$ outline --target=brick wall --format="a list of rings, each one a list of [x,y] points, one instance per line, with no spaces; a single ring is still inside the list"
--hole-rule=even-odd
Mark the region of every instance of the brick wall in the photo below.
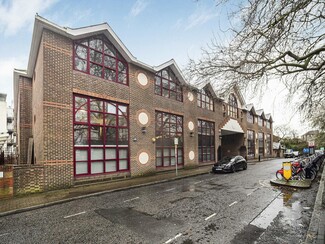
[[[9,165],[0,165],[0,175],[1,173],[0,182],[0,199],[12,197],[13,195],[13,188],[14,190],[13,183],[13,166]]]
[[[32,165],[18,165],[20,166],[15,166],[13,170],[14,186],[14,194],[16,195],[29,193],[42,192],[44,189],[44,168],[42,165],[38,166]]]

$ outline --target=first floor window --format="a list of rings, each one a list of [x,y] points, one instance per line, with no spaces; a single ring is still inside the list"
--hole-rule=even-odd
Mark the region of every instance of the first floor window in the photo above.
[[[215,126],[213,122],[206,121],[202,120],[198,120],[198,148],[199,162],[215,161],[215,130],[214,128]]]
[[[259,155],[263,156],[264,154],[264,133],[258,133],[259,139]]]
[[[247,154],[248,158],[254,158],[255,156],[255,138],[254,134],[255,135],[254,131],[248,130],[247,133]]]
[[[268,134],[266,136],[266,151],[267,149],[266,153],[269,157],[272,153],[271,140],[271,136],[272,135]]]
[[[156,111],[155,118],[155,127],[156,149],[156,167],[164,167],[175,166],[177,162],[177,164],[183,164],[183,117],[178,115],[161,112]],[[178,138],[177,157],[175,154],[174,139],[176,136]]]
[[[129,131],[128,106],[123,104],[95,98],[76,95],[74,97],[74,152],[75,174],[76,176],[108,173],[129,170]]]

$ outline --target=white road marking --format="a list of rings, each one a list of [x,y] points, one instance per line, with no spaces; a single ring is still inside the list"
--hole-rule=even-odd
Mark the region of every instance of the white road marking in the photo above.
[[[249,196],[255,192],[255,191],[259,189],[257,188],[256,188],[251,192],[246,195]]]
[[[206,218],[205,217],[205,221],[206,221],[211,218],[215,216],[217,214],[215,213],[211,215]]]
[[[182,233],[180,233],[177,235],[173,238],[172,238],[165,242],[165,244],[167,244],[175,240],[179,237],[182,236]]]
[[[132,201],[140,198],[138,197],[137,197],[123,201],[124,203],[127,202]]]
[[[235,201],[229,205],[229,207],[234,205],[235,204],[239,202],[237,201]]]
[[[194,182],[194,185],[202,183],[204,181],[197,181],[199,182]]]
[[[177,188],[173,188],[165,190],[166,192],[171,191],[176,189]]]
[[[85,211],[71,215],[66,216],[64,217],[65,219],[68,218],[73,217],[79,215],[84,214],[87,212]]]
[[[3,233],[5,234],[0,234],[0,237],[3,236],[11,234],[9,233]]]

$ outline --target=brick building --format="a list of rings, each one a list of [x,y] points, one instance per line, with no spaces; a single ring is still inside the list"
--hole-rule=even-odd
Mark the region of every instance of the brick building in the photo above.
[[[261,110],[255,110],[254,105],[246,105],[241,93],[235,88],[222,98],[217,97],[211,85],[199,89],[188,84],[173,59],[158,66],[151,66],[141,62],[132,55],[108,25],[103,24],[74,29],[59,26],[39,16],[36,16],[27,70],[14,70],[14,96],[19,164],[33,164],[37,169],[43,190],[65,187],[79,182],[97,179],[135,176],[174,169],[176,163],[179,168],[210,164],[223,156],[241,154],[250,158],[267,157],[272,155],[272,117]],[[178,148],[175,156],[174,137],[178,138]]]

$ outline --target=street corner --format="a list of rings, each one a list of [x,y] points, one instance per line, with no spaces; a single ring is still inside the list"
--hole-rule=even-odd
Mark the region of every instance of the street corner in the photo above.
[[[269,181],[272,185],[276,185],[292,187],[301,188],[310,188],[312,183],[312,181],[307,179],[303,180],[289,180],[289,181],[282,179],[273,179]]]

